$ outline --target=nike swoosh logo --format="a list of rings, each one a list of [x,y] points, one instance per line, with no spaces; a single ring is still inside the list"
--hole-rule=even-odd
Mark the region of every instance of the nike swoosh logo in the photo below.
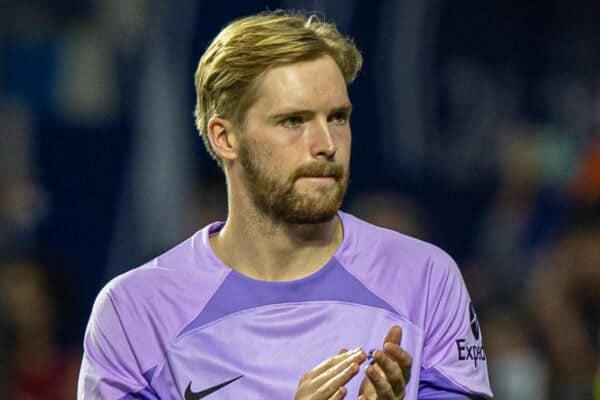
[[[191,387],[192,382],[190,381],[186,389],[184,396],[185,400],[198,400],[203,398],[213,393],[234,382],[243,377],[241,374],[240,376],[216,385],[202,391],[198,392],[192,392]]]

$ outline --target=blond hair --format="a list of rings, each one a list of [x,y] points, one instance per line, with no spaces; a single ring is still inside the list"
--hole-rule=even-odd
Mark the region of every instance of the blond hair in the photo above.
[[[195,83],[197,100],[194,113],[196,126],[210,155],[222,166],[222,161],[215,154],[206,135],[208,121],[214,114],[228,119],[239,126],[243,124],[246,112],[255,100],[257,79],[268,70],[274,67],[317,58],[325,54],[332,57],[340,69],[347,84],[353,81],[362,65],[362,57],[351,39],[344,37],[333,24],[321,21],[314,15],[309,16],[299,13],[292,13],[279,10],[241,18],[230,23],[217,35],[200,59],[195,75]]]

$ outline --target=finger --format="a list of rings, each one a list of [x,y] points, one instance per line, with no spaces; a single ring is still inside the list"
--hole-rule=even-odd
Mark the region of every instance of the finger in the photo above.
[[[390,385],[394,394],[399,395],[403,393],[405,389],[406,383],[405,377],[402,369],[398,362],[384,352],[378,351],[374,351],[373,357],[377,364],[381,369]]]
[[[386,377],[384,373],[376,363],[375,365],[370,365],[366,367],[366,374],[372,383],[376,391],[378,400],[394,400],[395,396],[391,386]]]
[[[336,394],[352,377],[358,373],[359,369],[359,365],[356,363],[351,363],[351,364],[339,372],[325,383],[321,385],[317,385],[314,391],[316,395],[315,398],[318,399],[328,399]]]
[[[355,357],[363,351],[359,347],[351,351],[343,352],[345,353],[340,352],[340,353],[324,361],[318,365],[306,374],[305,373],[305,377],[312,378],[321,374],[325,371],[339,363]]]
[[[338,390],[328,399],[331,400],[340,400],[344,398],[347,392],[346,388],[342,386],[343,387],[338,388]]]
[[[359,399],[375,399],[377,396],[375,389],[372,383],[368,377],[369,376],[364,376],[363,380],[359,389]]]
[[[327,384],[337,377],[344,376],[347,372],[351,377],[354,373],[354,369],[358,370],[359,366],[365,359],[364,352],[360,351],[342,360],[323,371],[318,375],[312,378],[312,382],[315,387],[318,387]]]
[[[397,362],[402,371],[403,376],[406,384],[410,381],[410,372],[412,364],[412,358],[407,352],[403,350],[400,346],[389,343],[384,345],[384,353],[391,358]]]
[[[384,340],[384,345],[385,347],[385,343],[393,343],[397,345],[401,343],[402,334],[402,330],[400,326],[395,325],[390,328]]]
[[[374,387],[372,382],[366,374],[360,388],[358,400],[372,400],[377,398],[377,394]]]

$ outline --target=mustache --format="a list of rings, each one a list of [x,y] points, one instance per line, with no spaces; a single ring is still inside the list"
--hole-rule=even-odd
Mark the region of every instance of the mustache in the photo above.
[[[295,171],[292,177],[292,181],[296,180],[303,177],[332,177],[337,180],[341,179],[344,175],[345,170],[341,164],[333,163],[314,163],[312,164],[307,164],[300,167]]]

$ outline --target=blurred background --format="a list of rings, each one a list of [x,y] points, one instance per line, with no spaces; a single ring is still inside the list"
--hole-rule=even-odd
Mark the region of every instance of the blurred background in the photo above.
[[[437,244],[451,254],[460,265],[482,324],[492,384],[497,399],[600,399],[600,24],[600,2],[593,0],[527,2],[512,0],[343,0],[312,1],[0,0],[0,399],[74,399],[84,329],[95,295],[109,279],[158,255],[206,224],[226,216],[226,197],[222,174],[207,154],[195,130],[192,114],[195,99],[193,76],[198,59],[214,35],[231,19],[267,9],[287,8],[317,11],[353,38],[365,56],[365,67],[349,91],[354,104],[352,178],[344,209],[367,219]]]

